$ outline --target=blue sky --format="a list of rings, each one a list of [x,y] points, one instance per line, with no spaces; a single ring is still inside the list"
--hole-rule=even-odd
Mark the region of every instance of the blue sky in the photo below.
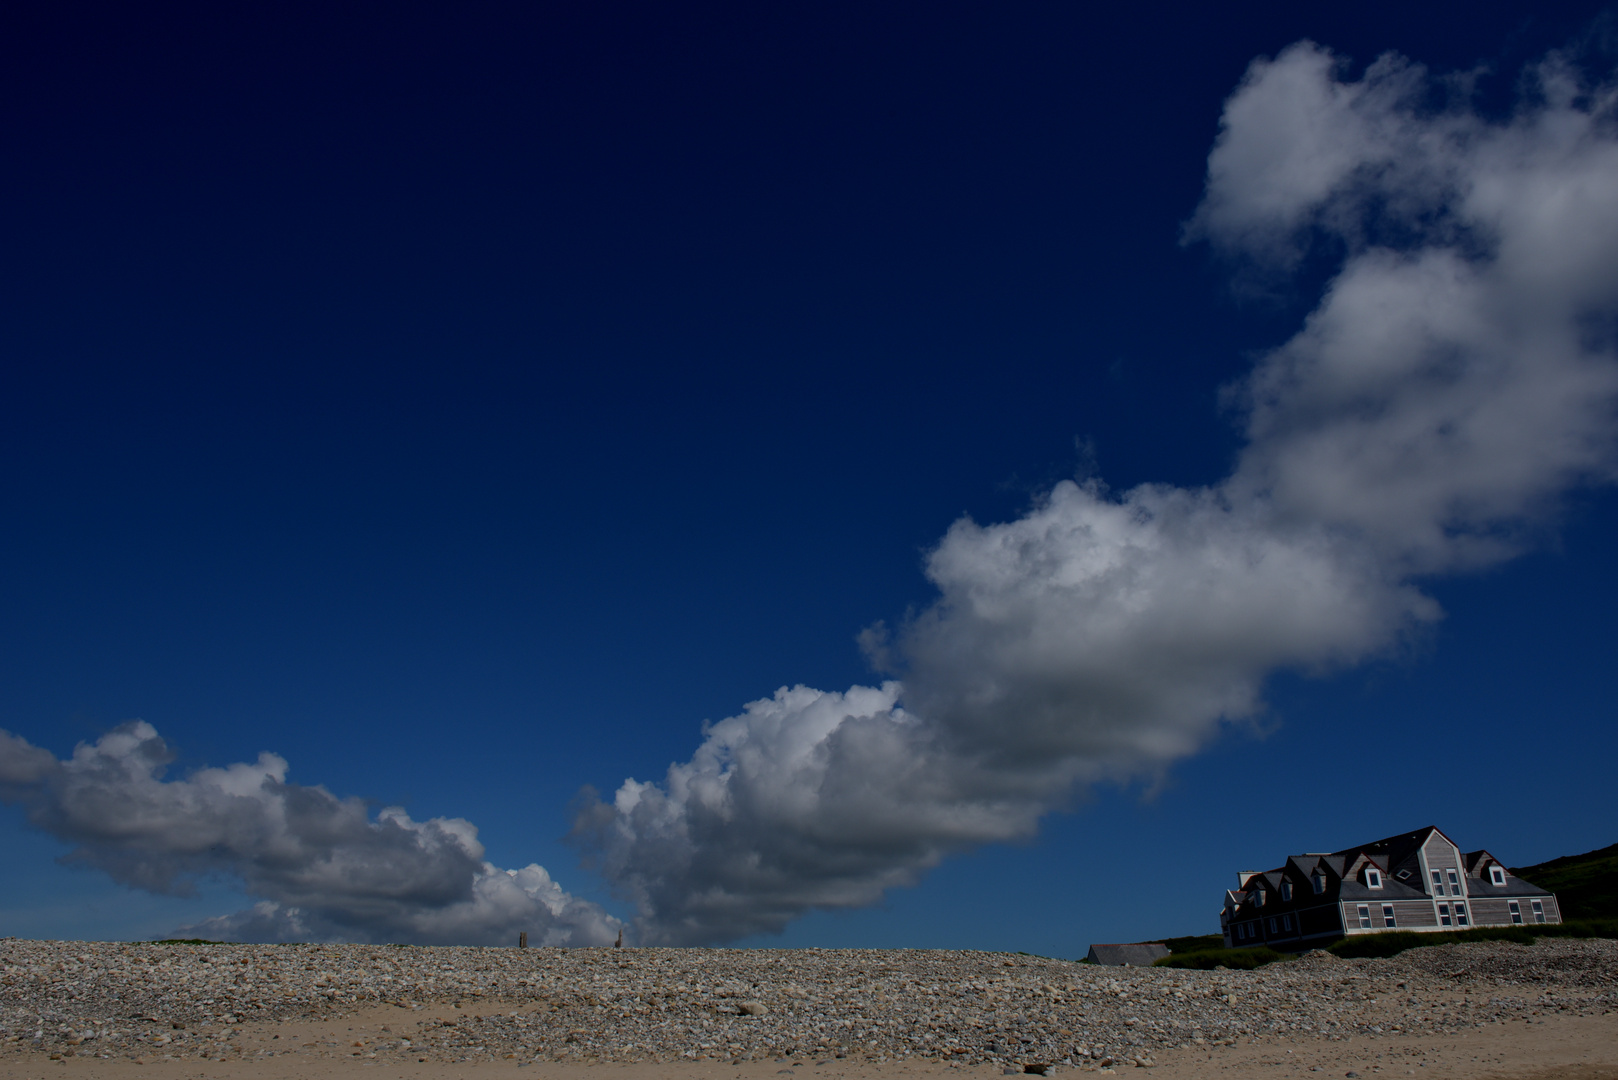
[[[1388,614],[1363,636],[1256,660],[1262,704],[1164,729],[1179,748],[1118,759],[1063,744],[1071,775],[1027,764],[1048,731],[1006,740],[1038,797],[995,820],[894,838],[890,863],[864,846],[846,890],[815,892],[844,853],[835,821],[806,824],[792,898],[756,902],[721,867],[791,829],[770,821],[733,853],[723,832],[649,886],[650,828],[615,846],[566,844],[582,788],[659,781],[703,744],[703,726],[795,684],[836,692],[898,676],[917,722],[977,739],[955,764],[994,758],[992,727],[1018,717],[963,705],[942,657],[989,648],[973,629],[903,636],[940,596],[927,562],[956,522],[1025,523],[1061,480],[1104,479],[1103,508],[1146,482],[1192,492],[1239,475],[1254,444],[1282,471],[1306,451],[1250,432],[1231,388],[1302,331],[1328,285],[1366,243],[1433,251],[1450,242],[1382,222],[1284,251],[1226,212],[1254,189],[1237,161],[1225,203],[1204,202],[1223,111],[1252,63],[1308,38],[1347,60],[1334,85],[1373,86],[1365,66],[1391,50],[1442,74],[1480,70],[1468,117],[1503,126],[1546,51],[1565,47],[1598,80],[1613,70],[1601,6],[1206,10],[824,5],[602,6],[563,15],[522,6],[131,11],[71,5],[4,17],[4,186],[10,221],[0,263],[0,441],[7,526],[0,535],[0,728],[60,759],[138,717],[174,750],[167,778],[280,754],[287,780],[430,819],[468,819],[494,867],[540,865],[582,905],[576,941],[637,917],[636,888],[660,915],[630,929],[679,938],[664,913],[718,871],[738,907],[689,913],[699,937],[743,944],[949,946],[1080,956],[1089,942],[1211,931],[1234,872],[1431,823],[1516,865],[1611,843],[1614,729],[1611,448],[1473,524],[1514,548],[1485,558],[1381,539],[1371,515],[1322,527],[1374,534],[1348,562],[1376,561],[1375,589],[1419,588],[1445,615]],[[68,938],[153,936],[295,894],[235,839],[192,851],[24,785],[1,811],[0,933]],[[855,637],[881,619],[899,636],[897,668],[879,673]],[[1054,709],[1057,733],[1085,725],[1089,700],[1076,690]],[[1574,424],[1522,421],[1537,446]],[[1612,292],[1592,300],[1598,331],[1611,333]],[[357,932],[348,907],[316,931]],[[197,896],[160,895],[192,878]],[[1331,147],[1353,141],[1321,120]]]

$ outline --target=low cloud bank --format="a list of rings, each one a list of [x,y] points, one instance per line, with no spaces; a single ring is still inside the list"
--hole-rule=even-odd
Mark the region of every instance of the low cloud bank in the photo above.
[[[525,930],[535,944],[596,945],[612,943],[619,924],[595,905],[566,894],[539,865],[505,871],[485,861],[475,826],[459,817],[414,821],[398,807],[371,814],[362,801],[286,781],[288,762],[267,752],[253,762],[200,770],[183,779],[165,780],[162,773],[174,756],[151,725],[137,721],[119,727],[63,759],[0,730],[0,800],[22,804],[31,824],[75,846],[67,860],[98,868],[124,884],[158,893],[185,894],[199,878],[220,875],[238,878],[249,895],[265,898],[248,910],[184,927],[178,933],[231,941],[365,941],[431,944],[509,944]]]
[[[1266,677],[1281,669],[1327,673],[1380,654],[1441,612],[1419,586],[1424,577],[1481,568],[1514,556],[1553,522],[1559,499],[1574,486],[1613,480],[1618,389],[1618,145],[1613,88],[1588,86],[1556,56],[1538,65],[1513,116],[1489,121],[1468,106],[1460,85],[1391,55],[1352,81],[1329,51],[1305,42],[1253,65],[1225,108],[1203,198],[1186,231],[1247,272],[1285,274],[1320,252],[1339,252],[1341,265],[1303,329],[1228,391],[1248,440],[1229,478],[1205,489],[1146,485],[1115,495],[1099,484],[1060,483],[1021,520],[987,526],[958,520],[926,561],[939,600],[892,633],[877,625],[863,635],[870,655],[900,679],[838,693],[793,686],[709,727],[697,753],[654,784],[627,779],[609,801],[589,793],[576,813],[573,837],[593,865],[639,909],[634,931],[643,943],[706,944],[779,929],[808,909],[866,906],[959,850],[1027,836],[1084,783],[1156,774],[1259,707]]]

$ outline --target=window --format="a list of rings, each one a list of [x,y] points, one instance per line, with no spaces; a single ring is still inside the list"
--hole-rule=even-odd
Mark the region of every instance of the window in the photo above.
[[[1503,887],[1506,883],[1506,878],[1504,868],[1497,866],[1490,867],[1490,877],[1492,884]]]
[[[1283,882],[1280,886],[1280,899],[1284,902],[1290,902],[1292,899],[1292,887],[1290,882]]]
[[[1358,906],[1358,916],[1360,927],[1367,929],[1372,928],[1372,924],[1369,906],[1363,904]]]
[[[1367,886],[1374,889],[1382,887],[1381,875],[1379,870],[1372,868],[1366,868],[1365,877]]]
[[[1436,869],[1431,871],[1431,877],[1434,896],[1442,896],[1446,895],[1446,891],[1443,882],[1442,872]]]
[[[1397,871],[1394,876],[1400,880],[1405,881],[1411,877],[1411,872],[1408,868],[1404,868]]]
[[[1282,927],[1284,931],[1290,932],[1293,928],[1291,914],[1282,915]]]
[[[1457,871],[1453,869],[1448,869],[1447,873],[1450,891],[1452,895],[1458,896],[1463,895],[1458,876]]]
[[[1536,923],[1545,923],[1545,918],[1543,908],[1542,901],[1538,900],[1531,900],[1531,907],[1534,917]]]
[[[1452,922],[1449,905],[1444,903],[1437,904],[1437,909],[1440,925],[1445,926],[1451,926]]]
[[[1396,927],[1395,911],[1393,905],[1385,903],[1382,907],[1382,915],[1385,927],[1391,928]]]
[[[1277,923],[1277,919],[1274,917],[1269,917],[1269,930],[1272,935],[1276,934],[1278,930]]]
[[[1523,921],[1519,901],[1508,901],[1508,906],[1512,923],[1520,925]]]
[[[1266,895],[1265,890],[1259,889],[1254,892],[1255,899],[1254,902],[1256,906],[1262,907],[1264,904]]]
[[[1313,874],[1311,880],[1313,890],[1317,895],[1323,893],[1325,888],[1325,876],[1317,869]]]
[[[1463,927],[1469,925],[1466,907],[1464,903],[1454,903],[1454,912],[1456,925]]]

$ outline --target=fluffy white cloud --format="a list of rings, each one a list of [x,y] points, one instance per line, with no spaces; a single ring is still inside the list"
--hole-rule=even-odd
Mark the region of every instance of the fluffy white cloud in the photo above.
[[[287,783],[287,762],[275,754],[261,754],[255,763],[200,770],[183,779],[163,779],[172,754],[152,726],[138,721],[118,727],[92,744],[80,744],[65,762],[15,736],[0,731],[0,798],[24,805],[30,823],[76,846],[68,859],[101,869],[119,881],[155,892],[184,893],[203,875],[229,875],[262,901],[249,910],[183,929],[204,936],[242,940],[336,940],[460,944],[508,943],[525,930],[536,944],[607,944],[617,935],[617,923],[596,906],[566,894],[539,865],[505,871],[485,861],[475,826],[458,817],[415,821],[397,807],[371,815],[362,800],[337,798],[323,788]]]
[[[1336,253],[1337,271],[1303,328],[1230,390],[1248,439],[1232,475],[1206,489],[1148,485],[1115,495],[1099,484],[1060,483],[1022,519],[994,525],[958,520],[927,560],[939,599],[890,635],[879,626],[863,635],[871,654],[903,679],[837,693],[787,687],[708,728],[697,753],[654,784],[627,780],[608,802],[590,794],[577,809],[573,836],[595,867],[636,906],[642,943],[710,943],[777,929],[808,909],[864,906],[963,848],[1026,836],[1086,782],[1156,773],[1208,743],[1227,721],[1253,713],[1272,672],[1335,670],[1381,652],[1439,613],[1420,580],[1507,559],[1554,522],[1558,500],[1576,484],[1610,481],[1618,464],[1618,121],[1612,89],[1588,87],[1554,57],[1535,70],[1531,92],[1511,117],[1490,121],[1467,107],[1464,80],[1437,80],[1401,57],[1382,57],[1355,81],[1333,55],[1306,42],[1253,65],[1229,101],[1209,162],[1206,195],[1186,231],[1231,258],[1285,272],[1311,251]],[[511,872],[489,865],[468,821],[420,821],[286,781],[287,762],[275,756],[164,781],[168,751],[149,725],[132,723],[62,760],[0,731],[0,799],[23,802],[33,823],[78,846],[72,856],[142,889],[175,890],[202,874],[234,874],[261,904],[192,929],[212,938],[504,942],[521,929],[548,943],[606,943],[618,925],[594,906],[567,895],[537,865]]]
[[[1288,269],[1322,236],[1341,254],[1340,268],[1304,328],[1230,391],[1245,416],[1248,444],[1230,478],[1204,490],[1147,485],[1113,497],[1098,485],[1060,484],[1023,519],[989,526],[957,521],[927,562],[941,597],[890,640],[874,632],[866,640],[904,679],[838,695],[796,686],[710,727],[698,753],[656,785],[627,780],[610,802],[586,799],[574,835],[606,877],[638,905],[642,941],[707,943],[778,928],[808,908],[866,905],[961,848],[1027,835],[1082,782],[1155,772],[1206,744],[1224,721],[1252,713],[1271,672],[1332,670],[1380,652],[1439,611],[1416,585],[1421,576],[1473,568],[1508,557],[1553,517],[1559,497],[1575,484],[1612,479],[1618,390],[1618,147],[1612,90],[1586,88],[1555,58],[1538,67],[1534,91],[1510,119],[1489,122],[1466,107],[1462,81],[1437,82],[1405,59],[1384,56],[1353,82],[1329,52],[1305,42],[1254,65],[1227,104],[1202,203],[1187,230],[1230,256]]]

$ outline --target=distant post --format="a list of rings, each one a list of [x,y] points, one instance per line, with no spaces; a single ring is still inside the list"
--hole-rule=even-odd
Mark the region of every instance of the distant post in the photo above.
[[[526,932],[519,932],[519,937],[518,948],[527,948],[527,938],[528,936]]]

